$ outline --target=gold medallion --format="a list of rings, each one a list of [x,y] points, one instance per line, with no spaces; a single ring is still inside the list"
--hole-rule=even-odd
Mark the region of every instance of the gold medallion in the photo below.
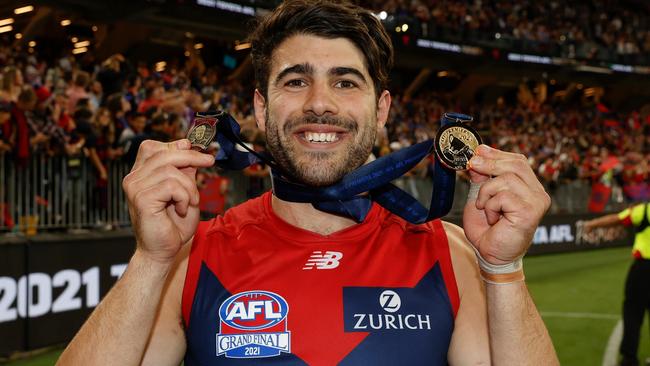
[[[435,142],[435,149],[437,157],[446,167],[456,170],[467,170],[469,161],[472,157],[476,149],[482,142],[480,135],[474,129],[463,123],[451,123],[439,129]]]
[[[207,150],[209,146],[215,137],[216,133],[216,125],[218,121],[216,118],[206,117],[198,117],[194,119],[193,125],[188,132],[187,137],[190,141],[192,145],[192,148],[197,148],[201,150]]]

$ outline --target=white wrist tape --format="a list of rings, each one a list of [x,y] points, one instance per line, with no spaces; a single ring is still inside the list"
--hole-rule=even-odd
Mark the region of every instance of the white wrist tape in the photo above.
[[[482,257],[476,248],[472,246],[476,254],[478,260],[479,268],[484,272],[491,274],[508,274],[512,273],[517,272],[523,269],[523,262],[522,257],[517,258],[512,262],[500,265],[491,264],[484,259]]]
[[[473,201],[477,199],[479,191],[483,183],[475,183],[471,182],[473,183],[470,183],[469,193],[468,191],[467,201]]]

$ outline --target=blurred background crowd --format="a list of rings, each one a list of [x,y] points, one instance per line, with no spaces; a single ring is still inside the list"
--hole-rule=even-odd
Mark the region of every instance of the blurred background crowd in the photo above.
[[[573,58],[615,60],[624,63],[638,63],[646,58],[650,49],[650,27],[648,5],[644,2],[625,2],[602,0],[583,2],[562,0],[540,1],[510,0],[441,0],[437,1],[405,0],[361,0],[357,3],[381,13],[392,14],[397,22],[412,24],[422,36],[463,39],[474,42],[497,40],[541,52]]]
[[[34,157],[66,157],[71,160],[82,158],[90,163],[95,190],[105,198],[111,162],[132,163],[140,143],[146,139],[169,141],[184,137],[196,112],[225,109],[242,124],[242,137],[258,150],[264,150],[264,135],[257,129],[252,112],[253,78],[221,59],[203,57],[202,50],[190,35],[182,57],[169,57],[152,62],[134,52],[100,57],[90,49],[80,54],[69,49],[42,52],[32,43],[18,42],[18,38],[0,34],[0,153],[21,168],[34,162]],[[517,86],[505,92],[483,96],[479,92],[468,99],[459,95],[464,76],[450,68],[416,87],[405,81],[392,86],[393,103],[389,122],[377,139],[374,154],[381,156],[435,136],[442,112],[454,111],[470,114],[487,143],[497,148],[524,154],[549,191],[578,181],[605,195],[605,203],[612,194],[620,203],[650,199],[650,109],[642,102],[613,108],[602,85],[590,87],[574,82],[559,87],[559,81],[546,76],[535,79],[521,78]],[[633,62],[650,50],[650,19],[647,6],[638,3],[638,9],[604,0],[578,4],[564,1],[537,2],[476,0],[410,1],[359,1],[375,11],[386,24],[408,22],[418,25],[412,34],[450,36],[479,42],[484,36],[535,42],[538,51],[552,54],[557,47],[570,44],[574,49],[568,57],[614,58]],[[255,166],[244,173],[247,178],[246,198],[267,190],[268,167]],[[410,176],[425,179],[431,175],[433,166],[430,159],[413,170]],[[233,47],[224,42],[212,42],[207,46],[227,53]],[[391,77],[398,80],[408,79],[410,71],[398,68]],[[209,171],[199,180],[219,178],[223,172]],[[217,182],[221,196],[227,194],[226,180]],[[226,205],[236,203],[231,200],[208,210],[222,212]],[[591,211],[601,211],[605,204],[600,201]],[[402,26],[393,36],[407,33]]]

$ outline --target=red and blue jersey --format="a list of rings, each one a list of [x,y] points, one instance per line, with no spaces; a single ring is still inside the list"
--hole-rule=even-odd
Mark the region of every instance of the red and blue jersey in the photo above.
[[[440,220],[421,225],[410,224],[375,203],[364,222],[333,234],[324,236],[292,226],[273,214],[270,192],[226,212],[225,216],[200,224],[192,244],[183,294],[182,309],[187,341],[186,366],[226,365],[445,365],[459,302],[458,292],[451,262],[447,238]]]

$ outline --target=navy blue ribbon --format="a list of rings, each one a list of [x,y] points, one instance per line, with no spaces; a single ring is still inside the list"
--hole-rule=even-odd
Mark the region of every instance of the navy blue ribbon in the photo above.
[[[374,201],[398,216],[411,223],[418,224],[424,223],[446,215],[452,207],[455,183],[455,171],[443,166],[437,158],[434,163],[433,190],[430,207],[427,209],[410,195],[391,183],[409,171],[433,151],[434,140],[428,140],[390,154],[362,166],[348,174],[335,184],[325,187],[313,187],[293,182],[290,175],[285,173],[270,157],[256,152],[245,144],[239,137],[240,127],[233,117],[223,111],[215,115],[199,115],[205,117],[217,117],[217,140],[220,145],[220,149],[216,157],[216,163],[224,169],[239,170],[258,162],[264,162],[272,168],[273,193],[280,199],[292,202],[310,202],[319,210],[352,218],[361,223],[367,215]],[[441,119],[441,127],[448,124],[471,120],[470,116],[446,112]],[[241,146],[245,151],[237,150],[237,145]]]

